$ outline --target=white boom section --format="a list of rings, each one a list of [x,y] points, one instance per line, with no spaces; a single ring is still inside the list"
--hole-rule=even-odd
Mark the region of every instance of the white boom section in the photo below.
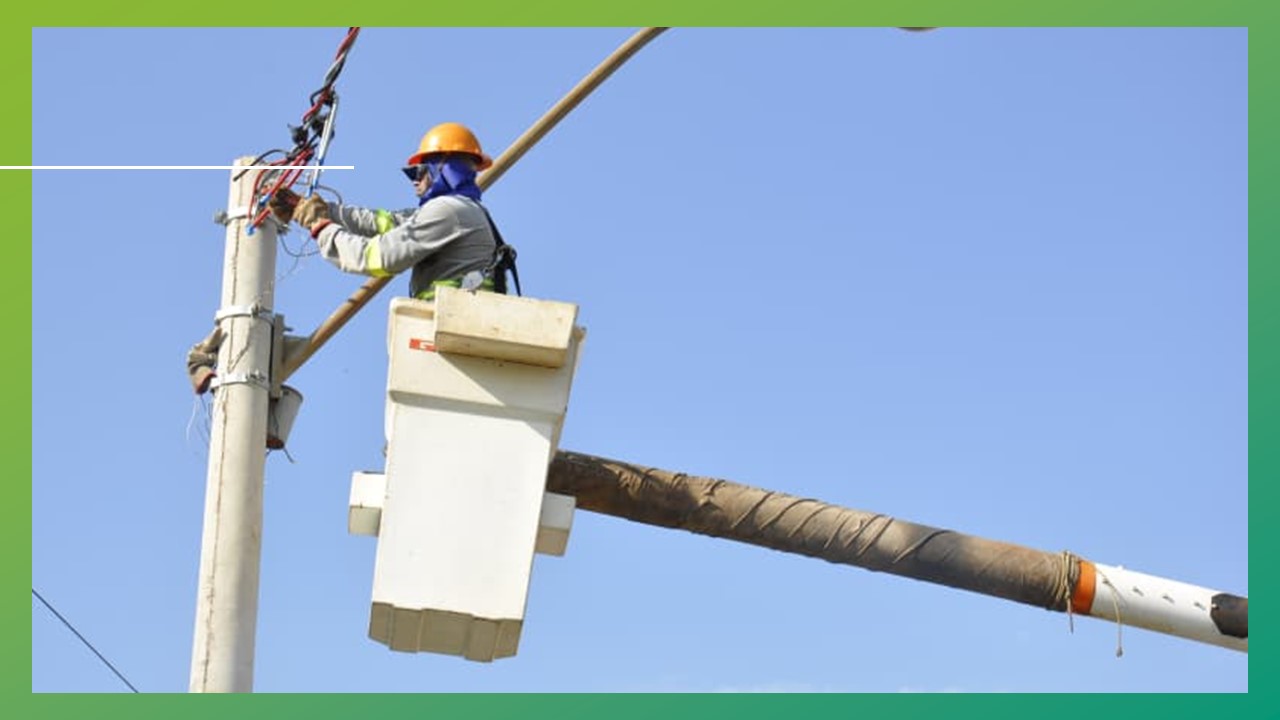
[[[1221,595],[1218,591],[1112,566],[1094,563],[1097,580],[1089,615],[1162,633],[1198,641],[1244,652],[1248,652],[1248,639],[1229,636],[1220,631],[1211,617],[1214,596]]]

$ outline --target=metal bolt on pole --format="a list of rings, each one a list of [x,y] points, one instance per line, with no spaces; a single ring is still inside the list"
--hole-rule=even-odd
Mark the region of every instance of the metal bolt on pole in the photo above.
[[[236,178],[233,170],[229,199],[221,304],[216,317],[227,335],[220,348],[213,407],[195,629],[189,688],[193,692],[252,692],[260,559],[273,314],[273,288],[276,258],[276,230],[268,221],[247,235],[256,170]],[[252,157],[236,160],[237,166],[252,165]]]

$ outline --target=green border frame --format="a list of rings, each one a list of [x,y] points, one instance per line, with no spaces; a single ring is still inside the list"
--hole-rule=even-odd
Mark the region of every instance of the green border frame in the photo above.
[[[1035,4],[1010,0],[921,0],[881,7],[839,7],[848,3],[775,3],[714,0],[695,6],[687,1],[649,0],[638,7],[582,0],[555,3],[494,0],[481,4],[363,3],[357,16],[344,16],[341,6],[326,12],[315,3],[278,5],[232,0],[212,5],[190,6],[144,0],[123,4],[68,0],[48,8],[13,8],[0,45],[7,69],[0,80],[8,111],[0,117],[0,165],[30,165],[31,28],[46,26],[283,26],[325,18],[335,25],[562,26],[771,26],[1245,26],[1249,27],[1250,215],[1249,278],[1249,436],[1251,480],[1275,474],[1280,454],[1280,339],[1279,291],[1272,280],[1280,269],[1277,151],[1277,50],[1274,0],[1088,0]],[[202,700],[110,699],[118,696],[30,694],[30,643],[10,643],[10,666],[29,670],[5,674],[2,682],[17,694],[30,695],[15,709],[24,716],[99,716],[118,712],[141,717],[303,714],[325,717],[353,717],[371,712],[402,711],[488,718],[705,716],[766,717],[853,711],[1065,717],[1091,711],[1107,717],[1127,713],[1166,718],[1225,714],[1228,718],[1280,717],[1280,703],[1273,699],[1267,616],[1272,578],[1266,573],[1253,576],[1253,629],[1264,641],[1250,663],[1251,693],[1238,695],[1061,696],[1049,701],[1035,696],[877,695],[861,696],[609,695],[390,695],[372,699],[361,696],[249,696]],[[0,392],[8,407],[26,411],[26,421],[16,416],[0,441],[5,457],[23,458],[30,469],[31,354],[30,245],[20,241],[22,231],[30,232],[30,173],[2,172],[0,182],[10,227],[9,250],[29,262],[8,262],[2,271],[17,300],[4,304],[5,326],[25,329],[26,353],[0,354]],[[4,564],[30,572],[30,513],[21,511],[31,487],[19,484],[19,500],[6,505]],[[1251,483],[1250,527],[1267,527],[1276,514],[1273,488]],[[1269,536],[1256,531],[1249,539],[1254,555],[1269,549]],[[31,637],[19,623],[12,637]],[[13,609],[4,615],[13,623],[20,613]]]

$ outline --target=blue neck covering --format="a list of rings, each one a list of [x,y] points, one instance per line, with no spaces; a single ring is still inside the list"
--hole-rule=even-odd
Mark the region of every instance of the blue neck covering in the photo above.
[[[476,201],[481,199],[481,190],[475,182],[476,172],[468,161],[455,158],[427,162],[433,181],[421,198],[420,205],[436,197],[446,195],[461,195]]]

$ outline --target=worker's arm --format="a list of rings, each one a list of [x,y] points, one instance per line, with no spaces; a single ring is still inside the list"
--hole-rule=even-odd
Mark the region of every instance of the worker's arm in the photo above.
[[[425,204],[404,221],[385,232],[369,237],[349,231],[337,222],[316,224],[312,228],[321,256],[344,271],[380,277],[396,274],[411,267],[449,243],[478,229],[465,226],[447,200]]]
[[[351,232],[368,237],[383,233],[407,221],[415,213],[413,209],[396,211],[377,210],[325,201],[321,198],[314,196],[303,198],[288,188],[281,188],[270,199],[269,206],[279,221],[286,224],[295,219],[308,228],[316,218],[322,216],[336,222]],[[324,206],[316,209],[316,204]]]
[[[328,203],[332,219],[350,232],[367,237],[371,237],[386,232],[395,227],[403,224],[414,214],[413,210],[388,211],[334,203]]]

